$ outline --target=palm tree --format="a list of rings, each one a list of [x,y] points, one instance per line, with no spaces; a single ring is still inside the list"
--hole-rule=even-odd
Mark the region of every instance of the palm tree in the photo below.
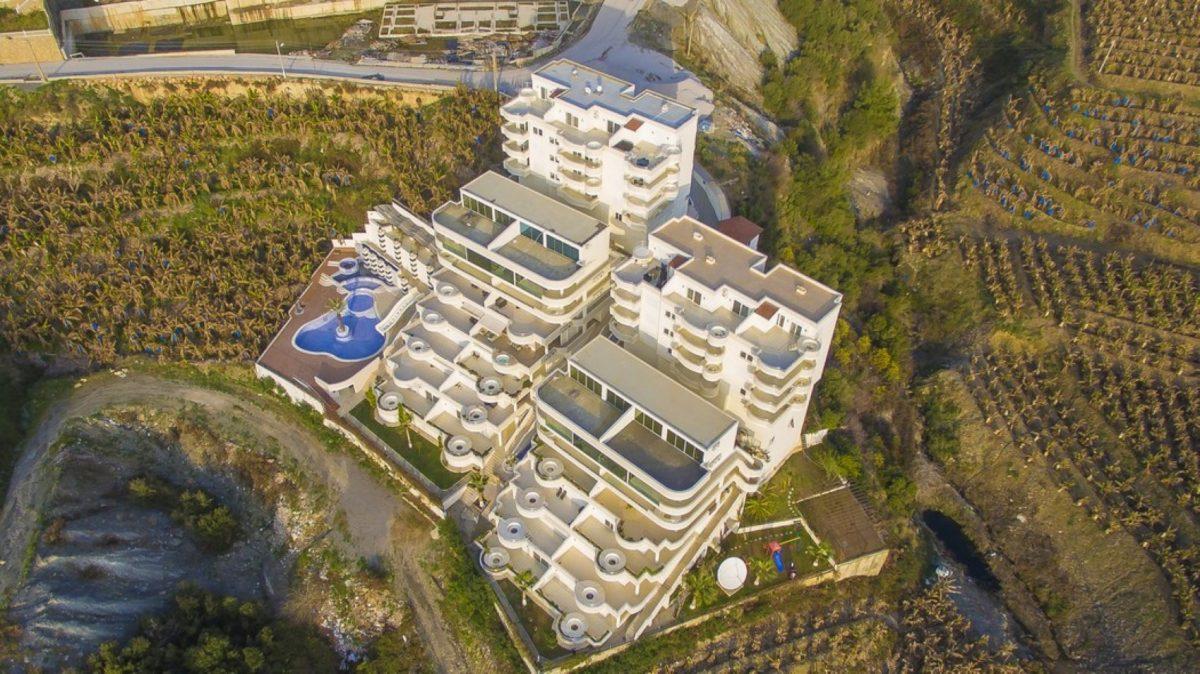
[[[528,570],[524,570],[514,575],[513,581],[522,591],[522,606],[527,606],[527,592],[537,579],[532,572]]]
[[[330,298],[327,304],[327,311],[334,313],[336,316],[338,324],[337,335],[344,335],[346,331],[346,326],[344,320],[344,315],[347,310],[347,302],[344,296],[340,295]]]
[[[698,607],[702,608],[717,602],[719,589],[717,585],[711,564],[705,564],[694,569],[685,577],[685,583],[691,594],[690,608],[694,609]]]
[[[759,494],[746,500],[744,509],[747,519],[757,522],[766,518],[772,511],[772,506],[766,494]]]
[[[754,576],[754,586],[758,586],[761,580],[769,576],[774,569],[774,564],[772,559],[765,557],[755,557],[750,560],[749,565],[751,572]]]
[[[490,484],[491,480],[490,476],[480,471],[473,471],[468,479],[468,486],[475,491],[482,497],[485,489]]]

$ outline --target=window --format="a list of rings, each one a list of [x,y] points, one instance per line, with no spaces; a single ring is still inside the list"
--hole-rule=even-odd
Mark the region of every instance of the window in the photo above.
[[[541,87],[539,88],[540,98],[548,98],[548,93],[546,88],[545,87]]]
[[[579,252],[576,247],[566,243],[549,234],[545,234],[545,247],[559,253],[577,263],[579,259]]]
[[[703,297],[701,293],[691,288],[686,288],[686,295],[689,300],[698,305],[701,305]]]
[[[571,113],[566,113],[566,123],[570,126],[575,128],[579,128],[579,118]]]
[[[520,228],[520,234],[542,245],[544,245],[543,233],[538,229],[525,223],[521,223]]]
[[[733,309],[734,313],[744,318],[750,314],[751,310],[749,307],[743,304],[738,300],[734,300]]]
[[[613,134],[617,132],[621,127],[620,123],[609,121],[607,123],[608,134]]]
[[[572,364],[569,368],[569,372],[571,377],[597,396],[602,395],[602,387],[600,383],[579,368]]]
[[[465,246],[448,239],[439,239],[441,242],[444,249],[462,258],[467,258]]]
[[[539,127],[533,127],[533,132],[534,134],[539,136],[543,136],[543,131],[544,130]]]
[[[699,463],[703,461],[703,452],[693,444],[677,434],[672,430],[668,429],[666,433],[666,441]]]
[[[512,271],[476,252],[472,250],[467,250],[467,260],[476,266],[511,284],[515,284],[515,279]]]
[[[790,331],[791,335],[795,338],[800,338],[803,334],[803,328],[798,324],[793,324]]]
[[[661,438],[663,427],[661,423],[645,414],[646,413],[638,409],[635,413],[635,421],[652,432]]]
[[[502,226],[506,226],[515,221],[515,218],[498,210],[494,210],[495,215],[494,220]]]
[[[613,391],[609,390],[605,397],[606,402],[623,412],[630,407],[630,403]]]

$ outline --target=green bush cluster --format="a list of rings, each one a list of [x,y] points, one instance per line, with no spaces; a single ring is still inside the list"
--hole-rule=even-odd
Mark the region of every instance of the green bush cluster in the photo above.
[[[315,630],[272,618],[261,604],[228,597],[220,597],[191,585],[184,585],[174,597],[171,608],[165,614],[144,618],[136,634],[122,646],[114,642],[105,643],[87,661],[87,671],[99,674],[128,674],[144,672],[176,672],[194,674],[281,672],[332,672],[338,668],[338,658]]]
[[[168,512],[173,520],[185,528],[197,538],[202,548],[213,553],[222,553],[230,549],[240,536],[240,528],[232,511],[220,504],[208,493],[201,489],[181,490],[166,482],[150,476],[140,476],[129,480],[128,493],[137,502]]]
[[[438,544],[436,557],[428,569],[438,580],[443,592],[441,606],[447,617],[458,630],[468,632],[473,639],[489,643],[498,656],[514,669],[523,668],[521,660],[494,608],[494,595],[486,580],[482,577],[463,543],[459,528],[452,519],[446,518],[438,524]]]

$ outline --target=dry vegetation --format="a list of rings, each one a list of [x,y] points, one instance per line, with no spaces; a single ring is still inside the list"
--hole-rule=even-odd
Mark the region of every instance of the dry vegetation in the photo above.
[[[1088,22],[1088,46],[1093,69],[1101,75],[1113,75],[1131,79],[1192,87],[1200,87],[1200,10],[1190,0],[1089,0],[1086,4],[1086,18]]]
[[[146,354],[197,359],[249,359],[259,354],[331,238],[360,226],[366,208],[395,197],[422,212],[447,199],[462,178],[486,164],[496,127],[494,93],[458,90],[425,107],[412,107],[410,97],[347,87],[279,89],[271,82],[240,84],[203,80],[180,85],[169,81],[99,85],[58,83],[34,92],[0,89],[0,351],[48,351],[106,364],[121,355]]]

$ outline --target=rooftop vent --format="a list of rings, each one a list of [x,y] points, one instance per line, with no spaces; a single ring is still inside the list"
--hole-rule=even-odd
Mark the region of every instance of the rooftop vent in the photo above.
[[[703,234],[699,228],[698,228],[693,231],[693,239],[698,241],[704,238]]]
[[[716,260],[716,259],[713,255],[709,254],[705,256],[705,262],[710,265],[715,264]]]
[[[669,105],[665,102],[661,105],[660,110],[660,112],[664,114],[668,112],[669,110]]]
[[[578,74],[578,70],[576,67],[572,67],[571,72],[572,77],[577,76]]]
[[[603,90],[602,83],[597,83],[595,89],[596,93],[599,94],[603,93]]]
[[[586,94],[592,94],[592,89],[590,85],[585,85],[584,90]]]
[[[806,287],[802,284],[796,284],[795,289],[796,293],[800,295],[805,295],[808,291]]]

